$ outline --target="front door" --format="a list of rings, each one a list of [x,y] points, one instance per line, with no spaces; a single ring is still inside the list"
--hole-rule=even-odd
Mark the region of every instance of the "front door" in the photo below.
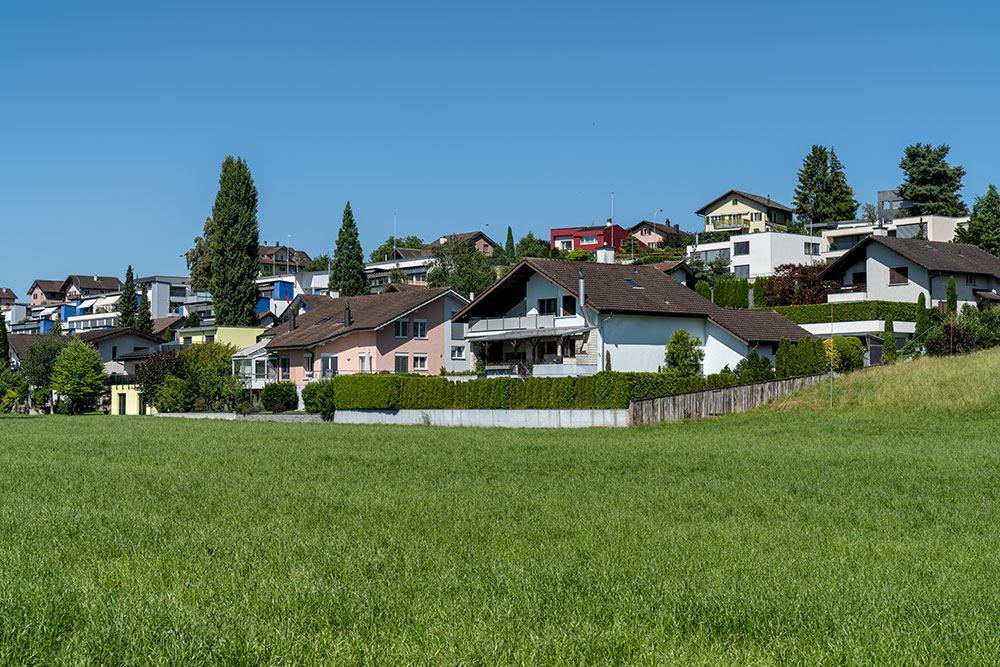
[[[123,393],[118,393],[118,415],[125,415],[127,402],[126,403],[127,396]]]
[[[147,415],[146,406],[146,402],[141,396],[139,399],[139,409],[138,411],[139,415]]]

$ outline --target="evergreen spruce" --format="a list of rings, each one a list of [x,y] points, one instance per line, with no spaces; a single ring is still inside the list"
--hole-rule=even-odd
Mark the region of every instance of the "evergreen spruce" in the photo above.
[[[976,198],[968,223],[957,230],[955,237],[955,242],[974,245],[994,255],[1000,256],[1000,195],[995,185],[990,184],[985,195]]]
[[[54,320],[51,328],[49,332],[49,335],[57,336],[62,334],[62,326],[60,318],[57,316]]]
[[[789,225],[789,231],[798,232],[809,231],[811,225],[821,223],[831,219],[832,212],[827,205],[825,193],[829,176],[829,155],[825,146],[813,145],[809,154],[804,158],[802,167],[798,173],[799,182],[792,202],[797,220]]]
[[[349,201],[345,207],[336,245],[335,254],[331,270],[330,289],[338,291],[341,297],[362,295],[371,293],[370,283],[364,272],[364,257],[359,239],[358,230]]]
[[[119,299],[119,326],[124,327],[134,327],[136,319],[137,305],[136,293],[133,270],[130,264],[127,269],[125,281]]]
[[[854,219],[858,208],[859,204],[854,198],[854,192],[847,182],[843,164],[839,160],[832,146],[829,155],[829,174],[826,188],[831,214],[831,219],[824,222]]]
[[[147,288],[144,284],[142,287],[141,297],[135,317],[134,328],[151,334],[153,330],[153,324],[151,316],[151,311]]]
[[[505,254],[508,262],[513,263],[516,261],[516,252],[513,233],[511,227],[508,225],[505,247]]]
[[[884,324],[884,337],[882,359],[882,364],[893,364],[897,359],[896,343],[894,333],[894,321],[890,318],[886,318]]]
[[[947,305],[948,313],[957,314],[957,290],[954,276],[950,276],[949,279],[946,292]]]
[[[228,156],[223,163],[219,181],[219,189],[212,213],[212,274],[210,284],[217,326],[253,326],[256,322],[256,305],[258,298],[256,279],[259,272],[258,250],[257,191],[245,160]]]
[[[926,331],[928,327],[928,315],[926,305],[925,295],[921,292],[918,296],[916,306],[915,331],[915,337],[918,337]]]
[[[899,196],[913,203],[912,215],[938,215],[956,217],[967,215],[968,210],[959,195],[965,170],[960,166],[951,166],[945,159],[950,149],[948,145],[933,147],[929,144],[918,143],[906,147],[903,157],[899,165],[903,171],[905,180],[897,189]]]

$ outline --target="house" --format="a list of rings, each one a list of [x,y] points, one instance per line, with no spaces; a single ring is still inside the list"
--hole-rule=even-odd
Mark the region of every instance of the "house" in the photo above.
[[[687,255],[699,257],[706,265],[720,257],[726,261],[734,277],[752,280],[760,276],[769,276],[774,274],[776,268],[784,264],[810,264],[822,262],[820,251],[821,237],[772,231],[756,233],[744,234],[733,234],[725,241],[702,243],[692,246],[687,246]]]
[[[77,334],[74,337],[97,348],[105,365],[105,372],[112,374],[125,374],[125,366],[120,360],[121,355],[128,353],[157,351],[163,342],[162,338],[150,333],[127,327],[116,327],[89,331]]]
[[[16,300],[16,295],[10,288],[0,288],[0,309],[7,309],[13,306]]]
[[[463,240],[471,242],[479,251],[488,257],[492,257],[502,247],[481,231],[469,232],[442,236],[426,246],[421,250],[427,256],[433,256],[433,248],[446,245],[450,240],[455,239]]]
[[[1000,259],[976,246],[946,242],[874,235],[866,238],[846,252],[819,275],[820,279],[836,281],[842,285],[841,289],[828,295],[829,302],[876,300],[915,303],[919,294],[924,294],[928,307],[946,308],[948,279],[955,277],[959,311],[964,304],[970,304],[982,309],[994,307],[1000,299],[997,293],[1000,285]]]
[[[550,247],[566,251],[584,249],[593,252],[602,247],[608,247],[616,249],[622,248],[629,236],[629,232],[609,219],[604,226],[555,228],[550,230]],[[640,247],[645,245],[640,240],[639,242]]]
[[[22,362],[25,358],[27,349],[32,343],[39,339],[49,338],[47,334],[32,334],[12,333],[8,335],[9,361],[12,366],[15,370],[19,369]]]
[[[180,315],[173,315],[165,317],[153,319],[153,328],[152,332],[154,336],[163,339],[169,330],[170,336],[169,340],[173,340],[175,332],[184,326],[185,321],[185,317]]]
[[[959,227],[968,222],[968,217],[955,217],[928,215],[911,217],[895,217],[887,223],[873,224],[862,220],[842,221],[835,228],[822,231],[821,255],[824,260],[833,260],[838,258],[863,240],[883,230],[887,237],[912,238],[921,237],[931,241],[948,242],[953,240]]]
[[[896,190],[883,190],[877,192],[877,207],[879,222],[883,225],[889,224],[897,217],[903,218],[912,217],[912,213],[913,203],[902,198]]]
[[[180,276],[153,275],[139,278],[135,281],[137,296],[141,295],[142,287],[146,288],[150,306],[151,317],[155,320],[177,315],[181,313],[185,305],[198,301],[200,297],[191,289],[189,277]]]
[[[61,287],[64,301],[73,301],[83,299],[88,297],[120,292],[122,287],[121,281],[115,276],[79,275],[71,274],[66,279]]]
[[[730,190],[694,212],[704,218],[705,232],[722,231],[739,233],[760,232],[770,230],[784,231],[785,227],[792,221],[792,209],[766,197],[736,190]]]
[[[665,223],[658,223],[644,220],[627,229],[627,233],[641,242],[644,246],[654,248],[681,247],[683,242],[683,234],[680,230],[678,224],[670,225],[669,220]]]
[[[265,244],[258,245],[258,259],[260,267],[260,275],[267,276],[281,274],[293,274],[304,270],[311,261],[309,254],[275,242],[273,246]]]
[[[184,347],[196,344],[211,343],[217,343],[231,345],[240,349],[257,342],[258,337],[266,331],[266,327],[242,327],[206,325],[194,327],[181,327],[176,330],[175,339]]]
[[[65,294],[63,287],[65,281],[57,280],[44,280],[38,279],[33,282],[29,288],[27,294],[30,298],[30,305],[35,306],[61,302],[65,299]]]
[[[491,258],[502,247],[481,231],[476,231],[442,236],[420,249],[404,248],[395,248],[392,253],[381,260],[370,262],[365,265],[365,271],[373,290],[380,288],[390,283],[390,273],[396,270],[401,271],[405,277],[407,284],[426,285],[428,271],[434,260],[434,249],[446,245],[449,240],[456,239],[470,241],[481,253]]]
[[[526,258],[455,316],[456,322],[469,324],[465,335],[475,355],[485,361],[488,373],[546,376],[586,375],[610,368],[617,371],[655,372],[663,367],[666,343],[674,332],[681,329],[700,338],[705,350],[704,373],[716,373],[726,366],[734,367],[753,348],[771,359],[782,336],[795,342],[809,333],[775,312],[719,308],[653,265],[627,265]]]
[[[695,273],[684,260],[678,260],[653,263],[645,265],[658,269],[687,287],[694,289],[696,285]]]
[[[271,362],[271,378],[293,382],[300,387],[315,379],[341,374],[394,372],[399,373],[437,374],[439,370],[454,371],[469,370],[470,364],[463,328],[452,326],[453,315],[469,302],[449,288],[391,287],[384,293],[332,299],[324,296],[302,295],[291,305],[287,325],[280,325],[266,346]]]

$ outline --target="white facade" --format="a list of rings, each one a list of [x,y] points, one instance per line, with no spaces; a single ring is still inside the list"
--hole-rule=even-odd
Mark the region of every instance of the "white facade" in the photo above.
[[[701,243],[696,246],[687,246],[687,253],[699,255],[707,265],[720,255],[728,259],[730,271],[737,278],[753,279],[773,275],[777,267],[786,264],[809,264],[821,262],[820,251],[821,237],[779,232],[761,232],[748,234],[734,234],[726,241],[710,243]]]
[[[959,226],[969,221],[968,217],[953,217],[928,215],[895,219],[883,227],[888,236],[902,238],[915,238],[921,234],[929,241],[952,242]],[[850,220],[834,229],[822,231],[821,254],[824,261],[836,259],[843,255],[851,248],[873,234],[877,226]]]

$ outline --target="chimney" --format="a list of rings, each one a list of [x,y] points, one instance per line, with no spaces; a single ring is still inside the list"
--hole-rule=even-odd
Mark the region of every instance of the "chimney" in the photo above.
[[[615,264],[614,255],[614,248],[606,245],[595,250],[595,255],[597,263],[608,264]]]
[[[344,326],[346,327],[350,326],[351,322],[351,313],[349,301],[346,301],[344,311]]]
[[[584,307],[586,294],[585,289],[585,280],[584,275],[581,268],[578,271],[578,301],[579,307],[582,314]]]
[[[288,319],[289,325],[289,332],[294,331],[296,324],[296,313],[294,308],[289,308],[289,315]]]
[[[279,246],[279,242],[277,241],[275,241],[275,247],[278,247]]]
[[[606,227],[609,227],[609,229],[612,225],[612,219],[610,218],[608,218],[606,222]]]

